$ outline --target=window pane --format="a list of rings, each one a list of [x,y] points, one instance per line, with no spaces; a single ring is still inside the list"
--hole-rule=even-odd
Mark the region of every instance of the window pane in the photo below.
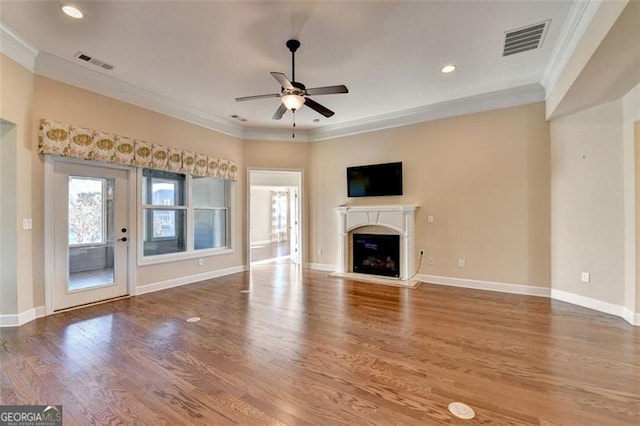
[[[192,189],[193,207],[225,207],[226,205],[225,187],[226,185],[224,180],[210,177],[193,177],[191,185]]]
[[[176,198],[177,200],[177,186],[176,182],[171,181],[167,181],[159,179],[152,179],[152,205],[172,206],[177,205]]]
[[[104,204],[105,200],[104,187],[104,179],[72,176],[69,179],[68,221],[69,225],[68,230],[68,241],[70,245],[83,244],[97,244],[105,242],[105,219],[104,215],[105,211]]]
[[[155,170],[143,169],[143,203],[149,205],[172,206],[184,206],[184,191],[185,175],[181,174],[159,171]]]
[[[176,232],[175,225],[176,227],[175,210],[153,210],[153,238],[163,238],[170,237],[172,238],[176,236]]]
[[[181,209],[172,210],[148,208],[144,210],[143,230],[145,238],[144,245],[144,256],[150,256],[171,253],[182,252],[186,250],[185,238],[186,232],[186,211]]]
[[[195,209],[194,214],[195,223],[194,224],[194,248],[197,250],[202,249],[227,247],[226,226],[226,210],[222,209]]]

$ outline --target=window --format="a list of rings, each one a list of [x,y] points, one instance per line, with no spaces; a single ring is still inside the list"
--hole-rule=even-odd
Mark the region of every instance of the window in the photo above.
[[[227,244],[226,232],[227,216],[227,206],[226,181],[214,178],[206,177],[194,177],[192,180],[192,194],[194,210],[194,250],[225,247]]]
[[[172,254],[172,258],[181,253],[186,257],[207,250],[227,248],[230,244],[228,235],[230,187],[229,181],[208,177],[194,177],[187,175],[147,169],[142,170],[143,257],[148,257]]]
[[[107,237],[106,220],[108,195],[107,180],[98,178],[70,176],[68,184],[68,244],[72,246],[102,244],[106,243]]]

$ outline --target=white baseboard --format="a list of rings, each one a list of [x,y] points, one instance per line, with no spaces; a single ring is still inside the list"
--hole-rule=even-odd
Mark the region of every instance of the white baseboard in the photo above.
[[[0,315],[0,327],[15,327],[20,326],[34,320],[35,319],[43,317],[46,315],[45,306],[39,306],[20,313],[18,314]]]
[[[640,313],[635,313],[629,309],[625,307],[624,306],[623,311],[622,318],[624,319],[631,324],[635,326],[640,326]]]
[[[204,273],[181,277],[165,281],[138,286],[136,289],[135,295],[140,295],[180,286],[192,283],[224,276],[246,271],[249,269],[245,264],[240,266],[232,267]]]
[[[336,270],[337,269],[335,265],[329,264],[310,263],[306,263],[305,262],[304,267],[310,269],[324,271],[328,271],[332,272]]]
[[[620,317],[624,319],[631,324],[636,326],[640,326],[640,314],[634,313],[627,308],[622,306],[592,298],[560,290],[554,289],[551,292],[552,299],[562,301],[601,312]]]
[[[483,290],[502,292],[543,297],[549,297],[551,292],[549,288],[526,285],[506,283],[485,281],[469,279],[438,276],[422,274],[419,274],[414,278],[420,281],[426,283],[459,287]]]

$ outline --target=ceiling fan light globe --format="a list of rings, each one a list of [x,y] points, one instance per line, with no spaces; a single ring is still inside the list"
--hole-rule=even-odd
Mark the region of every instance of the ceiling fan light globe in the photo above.
[[[303,105],[305,101],[304,97],[299,95],[293,94],[289,94],[282,97],[282,103],[290,110],[297,110]]]

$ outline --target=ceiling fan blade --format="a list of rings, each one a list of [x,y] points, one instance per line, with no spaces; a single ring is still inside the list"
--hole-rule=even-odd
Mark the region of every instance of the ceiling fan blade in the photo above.
[[[327,118],[333,116],[335,113],[322,105],[312,100],[311,98],[305,97],[305,105],[309,107]]]
[[[285,74],[277,72],[271,72],[271,74],[280,84],[284,89],[294,89],[294,87]]]
[[[267,98],[280,97],[280,94],[266,94],[262,95],[259,95],[235,98],[235,100],[239,102],[244,101],[260,99]]]
[[[278,108],[272,117],[272,119],[276,120],[280,120],[283,116],[284,114],[287,110],[286,106],[283,104],[281,102]]]
[[[336,86],[331,86],[312,88],[306,89],[306,93],[309,95],[317,95],[334,94],[349,93],[347,87],[344,85],[334,85]]]

